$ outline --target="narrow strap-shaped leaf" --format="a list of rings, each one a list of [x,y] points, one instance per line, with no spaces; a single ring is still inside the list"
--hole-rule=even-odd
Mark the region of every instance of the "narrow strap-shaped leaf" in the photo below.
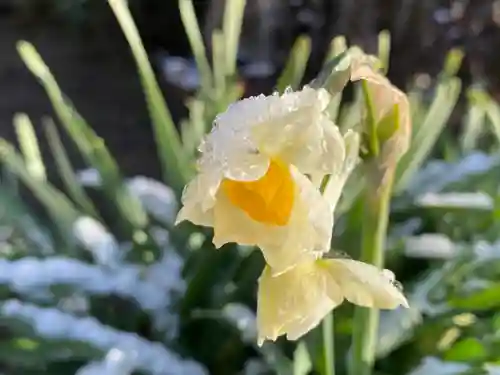
[[[80,214],[76,208],[66,196],[50,184],[46,182],[41,182],[29,172],[21,156],[15,150],[13,146],[3,139],[0,139],[0,159],[12,173],[18,177],[31,191],[34,195],[46,209],[58,229],[59,235],[69,249],[73,250],[75,245],[72,234],[72,226]]]
[[[223,23],[223,30],[225,41],[225,63],[224,65],[227,77],[235,76],[236,71],[236,67],[238,48],[242,27],[246,0],[232,0],[230,1],[226,1]]]
[[[33,46],[27,42],[19,42],[18,50],[23,60],[32,73],[39,79],[49,98],[57,115],[66,131],[77,146],[82,155],[91,166],[98,170],[103,182],[103,188],[109,199],[115,203],[127,225],[133,228],[143,228],[147,223],[147,216],[139,202],[126,189],[123,183],[121,174],[116,162],[106,147],[104,141],[96,134],[65,97],[49,69]]]
[[[99,215],[91,200],[85,192],[76,175],[73,169],[54,122],[50,119],[45,120],[45,133],[60,176],[67,190],[69,195],[85,213],[95,218],[99,218]]]
[[[163,177],[168,185],[169,184],[179,196],[184,186],[189,179],[190,174],[193,170],[193,166],[183,149],[180,138],[168,108],[163,97],[152,67],[131,14],[124,0],[108,0],[111,7],[117,19],[128,42],[136,62],[154,129],[155,137],[157,144],[157,150],[162,167]],[[188,0],[182,0],[181,5]]]
[[[310,54],[311,46],[311,41],[309,37],[305,36],[301,36],[296,41],[293,47],[287,63],[279,79],[278,78],[277,90],[280,94],[284,93],[285,89],[289,87],[293,89],[298,89],[302,81],[305,71]]]
[[[26,168],[29,172],[31,176],[41,181],[46,181],[46,173],[44,163],[40,151],[36,135],[32,123],[27,115],[22,113],[14,115],[14,123],[20,148],[26,164]]]
[[[195,60],[201,77],[202,88],[208,90],[212,85],[212,74],[205,47],[192,0],[179,0],[179,8],[180,14],[191,48]]]
[[[434,99],[422,123],[413,125],[414,132],[412,142],[410,148],[400,161],[397,169],[396,186],[396,192],[402,191],[409,182],[410,178],[420,167],[427,158],[448,120],[457,102],[461,87],[461,81],[457,78],[448,78],[442,80],[437,87]]]

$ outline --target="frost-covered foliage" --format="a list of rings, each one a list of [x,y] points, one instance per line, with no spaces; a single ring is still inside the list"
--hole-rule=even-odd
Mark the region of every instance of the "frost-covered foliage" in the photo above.
[[[113,268],[85,263],[75,259],[58,256],[41,259],[29,257],[11,261],[4,259],[0,259],[0,285],[7,287],[17,294],[27,299],[42,302],[55,302],[64,295],[51,291],[59,287],[66,287],[71,295],[89,296],[93,295],[104,296],[115,295],[132,301],[138,304],[140,308],[151,314],[156,328],[164,330],[172,336],[176,331],[175,316],[171,316],[168,309],[172,306],[172,297],[185,291],[185,284],[180,275],[182,267],[182,259],[170,248],[170,252],[165,254],[161,261],[147,267],[143,267],[132,264],[115,263]]]
[[[3,316],[9,318],[16,318],[31,325],[35,334],[42,338],[53,340],[65,340],[86,343],[105,352],[112,350],[118,350],[124,353],[130,366],[154,375],[202,375],[206,373],[200,365],[193,361],[183,360],[176,354],[168,350],[162,344],[150,342],[133,333],[123,332],[101,324],[93,317],[78,318],[54,308],[41,308],[31,304],[23,303],[17,300],[9,300],[0,305],[0,311]],[[101,370],[108,370],[105,365]]]
[[[154,375],[206,375],[204,367],[191,359],[184,358],[165,345],[178,339],[179,329],[179,315],[175,305],[186,290],[186,282],[182,275],[185,261],[172,244],[167,230],[158,225],[151,227],[152,236],[161,253],[158,260],[150,264],[138,264],[126,260],[128,253],[138,249],[130,242],[120,242],[108,231],[103,223],[89,216],[79,216],[73,224],[73,233],[75,240],[86,255],[79,259],[58,252],[55,243],[43,229],[32,224],[39,233],[33,242],[46,244],[42,252],[33,252],[44,255],[0,258],[0,290],[7,292],[6,296],[17,296],[4,300],[0,305],[0,319],[13,335],[24,335],[28,330],[30,339],[40,343],[49,342],[53,345],[60,343],[60,353],[53,358],[45,358],[48,367],[54,358],[68,360],[81,355],[79,347],[65,347],[67,343],[88,345],[93,350],[87,350],[82,356],[91,361],[77,371],[79,375],[130,374],[135,370]],[[158,220],[167,224],[172,222],[177,209],[177,203],[174,195],[168,187],[156,181],[139,177],[129,180],[128,186],[130,190]],[[128,301],[130,308],[144,313],[150,321],[155,336],[148,339],[133,332],[122,331],[100,321],[92,316],[105,303],[111,310],[116,308],[112,298]],[[15,231],[6,226],[1,248],[15,245]],[[133,312],[125,310],[118,313],[126,315]]]
[[[188,103],[189,116],[179,124],[172,123],[125,0],[108,0],[129,43],[143,83],[165,184],[146,177],[123,178],[120,168],[97,134],[69,102],[54,77],[33,46],[26,42],[19,45],[20,56],[46,91],[54,107],[58,125],[63,128],[86,163],[87,170],[74,171],[55,126],[48,120],[47,133],[62,187],[56,187],[46,175],[35,134],[26,115],[17,130],[21,151],[0,138],[0,161],[5,170],[0,185],[0,371],[10,375],[126,375],[131,374],[174,375],[296,375],[325,374],[322,333],[314,331],[297,344],[278,342],[256,346],[255,308],[256,281],[263,267],[261,256],[247,247],[213,250],[208,231],[187,225],[172,227],[180,195],[194,168],[198,145],[217,114],[243,95],[237,68],[238,40],[245,1],[226,1],[228,16],[224,17],[223,30],[213,34],[213,65],[206,58],[191,0],[180,1],[180,12],[192,45],[199,87]],[[377,370],[386,375],[421,374],[496,373],[492,363],[499,363],[500,227],[498,179],[500,168],[497,143],[487,142],[483,151],[473,151],[482,141],[481,133],[500,137],[500,108],[481,90],[482,100],[468,102],[469,112],[464,122],[464,145],[441,135],[447,132],[447,124],[460,96],[461,84],[456,76],[462,55],[455,50],[448,57],[442,73],[429,87],[416,81],[409,91],[414,125],[411,148],[398,166],[386,251],[387,264],[403,281],[411,308],[382,313],[377,346]],[[336,217],[334,248],[357,258],[360,245],[364,180],[362,172],[355,170],[344,192]],[[312,41],[304,36],[295,43],[288,63],[277,83],[278,90],[301,87]],[[364,103],[359,92],[352,99],[336,94],[327,111],[342,130],[356,129]],[[335,311],[336,374],[346,374],[352,318],[347,308]],[[329,60],[319,77],[341,74],[330,82],[333,90],[342,79],[341,59]],[[342,56],[347,41],[336,37],[328,58]],[[389,40],[380,37],[380,55],[389,61]],[[18,185],[28,189],[37,206],[24,199],[26,190],[19,192]]]

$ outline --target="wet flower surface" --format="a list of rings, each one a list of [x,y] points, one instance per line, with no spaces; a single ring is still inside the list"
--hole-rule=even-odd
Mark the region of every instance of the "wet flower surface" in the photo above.
[[[306,259],[316,259],[324,252],[329,251],[333,221],[330,205],[307,176],[337,174],[342,170],[346,151],[345,141],[337,126],[323,113],[331,98],[326,91],[306,87],[301,91],[295,92],[289,91],[282,95],[260,96],[242,100],[229,107],[227,111],[217,117],[213,130],[206,138],[200,148],[201,156],[198,162],[199,173],[187,187],[183,195],[183,205],[176,222],[188,220],[196,224],[214,227],[214,244],[218,247],[230,242],[258,246],[275,273],[283,272]]]
[[[373,308],[392,309],[402,306],[408,307],[408,302],[396,284],[393,273],[387,270],[381,271],[374,266],[349,259],[323,259],[312,262],[304,263],[279,276],[273,276],[268,267],[264,270],[259,280],[257,323],[259,345],[266,340],[275,340],[282,335],[286,335],[288,340],[296,340],[318,325],[327,314],[345,300],[360,306]]]

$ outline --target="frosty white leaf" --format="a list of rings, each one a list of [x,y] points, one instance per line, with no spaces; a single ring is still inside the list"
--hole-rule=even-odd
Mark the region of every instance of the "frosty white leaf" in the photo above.
[[[419,236],[415,236],[406,238],[404,252],[407,257],[421,258],[450,259],[456,256],[457,251],[453,242],[446,236],[442,234],[434,234],[431,233],[427,234],[423,234]]]
[[[123,332],[102,324],[94,318],[79,318],[52,308],[40,308],[34,305],[23,303],[17,300],[9,300],[0,305],[0,314],[6,317],[15,318],[31,325],[36,334],[44,338],[49,338],[55,340],[72,340],[87,343],[103,351],[107,352],[113,348],[128,353],[135,353],[137,368],[145,373],[155,375],[204,375],[209,373],[199,364],[191,360],[184,359],[175,353],[167,349],[161,344],[145,340],[134,333]]]
[[[121,262],[121,255],[119,246],[116,240],[106,229],[100,222],[90,217],[82,216],[77,219],[73,226],[73,234],[82,246],[91,252],[96,263],[104,266],[115,267]]]
[[[410,308],[406,309],[401,308],[394,310],[381,312],[381,318],[379,328],[378,339],[376,347],[376,354],[378,358],[384,357],[397,348],[413,336],[413,331],[423,320],[422,314],[418,308],[413,307],[414,303],[410,298],[409,302]]]
[[[172,250],[165,253],[164,257],[158,262],[148,267],[143,267],[123,264],[119,267],[112,270],[84,263],[73,259],[55,256],[47,259],[40,259],[27,257],[14,261],[0,259],[0,285],[5,285],[20,295],[37,300],[51,300],[55,297],[50,289],[54,286],[65,286],[72,289],[75,293],[80,292],[84,295],[116,295],[134,301],[144,310],[152,314],[154,326],[161,331],[168,331],[171,336],[176,334],[177,328],[177,320],[169,311],[172,301],[172,297],[181,293],[185,290],[185,283],[181,275],[183,264],[182,259]]]
[[[434,193],[427,193],[421,196],[416,199],[416,204],[423,207],[427,207],[449,209],[469,209],[491,211],[494,207],[494,201],[492,197],[482,192],[451,192],[449,193],[442,193],[438,194]]]
[[[245,306],[241,304],[232,303],[225,306],[222,311],[223,317],[227,320],[240,331],[243,342],[254,344],[256,342],[257,338],[256,318],[254,313],[250,309]]]
[[[458,375],[471,368],[466,364],[450,362],[445,362],[433,357],[426,357],[418,367],[409,373],[409,375],[431,375],[429,374],[438,375]]]
[[[411,195],[419,195],[428,192],[439,192],[453,183],[459,182],[469,177],[486,173],[500,164],[500,158],[496,156],[490,156],[480,152],[475,152],[465,157],[458,162],[450,163],[437,160],[429,162],[426,166],[413,176],[406,189]]]
[[[177,200],[176,202],[175,194],[171,188],[153,179],[139,176],[128,180],[127,182],[127,186],[132,195],[136,196],[142,204],[148,213],[149,213],[159,221],[168,224],[172,224],[178,209]]]
[[[102,183],[102,179],[100,175],[98,170],[94,168],[90,168],[78,171],[77,172],[77,176],[78,180],[83,186],[96,188],[101,187]]]
[[[171,56],[167,55],[162,56],[158,59],[162,74],[166,81],[176,86],[185,90],[194,90],[200,86],[200,78],[198,70],[194,61],[178,56]]]
[[[79,369],[75,375],[131,375],[136,368],[136,362],[137,352],[125,352],[119,349],[114,348],[111,349],[103,360],[99,362],[92,362]]]

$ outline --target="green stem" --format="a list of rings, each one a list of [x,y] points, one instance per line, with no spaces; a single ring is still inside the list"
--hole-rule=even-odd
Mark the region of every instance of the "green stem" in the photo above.
[[[389,215],[389,208],[393,182],[393,172],[391,171],[387,179],[382,185],[376,186],[369,183],[365,193],[365,201],[364,214],[362,226],[362,251],[361,260],[383,269],[384,261],[384,251]],[[375,350],[379,320],[379,310],[357,307],[355,312],[353,326],[353,353],[350,371],[351,375],[371,375],[375,359]],[[367,173],[381,173],[377,169],[376,160],[366,166],[371,169]]]
[[[372,157],[377,157],[379,153],[379,142],[377,134],[377,125],[375,117],[375,110],[372,97],[369,90],[367,81],[363,79],[362,84],[362,90],[367,110],[367,116],[366,120],[368,125],[368,139],[370,151]]]
[[[322,323],[323,344],[324,358],[324,375],[335,375],[335,364],[334,341],[334,330],[333,326],[334,322],[333,312],[330,312],[324,319]]]
[[[335,371],[334,328],[334,323],[333,310],[322,320],[323,349],[324,367],[324,375],[335,375]],[[321,182],[320,189],[321,194],[324,194],[329,180],[330,180],[330,176],[325,176]]]

